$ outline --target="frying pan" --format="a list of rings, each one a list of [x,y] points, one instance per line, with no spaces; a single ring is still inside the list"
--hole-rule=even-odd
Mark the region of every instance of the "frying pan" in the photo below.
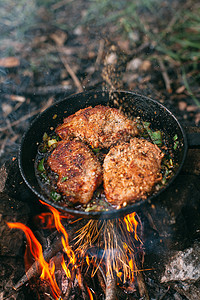
[[[125,215],[137,210],[148,201],[149,202],[153,199],[158,197],[172,182],[178,175],[184,163],[188,147],[188,142],[184,131],[175,116],[165,107],[158,102],[150,98],[132,92],[122,91],[118,91],[111,93],[107,91],[91,91],[72,95],[56,103],[40,114],[36,117],[22,138],[21,146],[19,152],[19,165],[20,171],[24,180],[27,185],[38,198],[57,209],[64,214],[69,214],[85,218],[105,218],[103,219],[116,218]],[[63,119],[79,110],[89,106],[95,106],[99,104],[115,107],[116,103],[120,103],[120,105],[125,112],[134,117],[139,117],[144,121],[151,123],[151,129],[160,130],[167,136],[168,144],[174,152],[174,157],[176,168],[172,177],[163,188],[146,199],[138,201],[119,209],[112,209],[105,211],[82,211],[62,206],[47,197],[38,183],[35,173],[34,167],[34,163],[37,152],[38,144],[42,142],[42,138],[44,133],[50,134],[58,125],[63,122]],[[177,134],[180,147],[175,150],[173,150],[174,138]]]

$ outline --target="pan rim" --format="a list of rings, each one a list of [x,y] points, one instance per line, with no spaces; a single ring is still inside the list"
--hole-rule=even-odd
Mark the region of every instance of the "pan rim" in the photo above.
[[[23,156],[23,147],[26,137],[33,126],[44,114],[48,114],[48,111],[66,101],[69,99],[73,100],[71,99],[84,95],[85,97],[90,96],[93,94],[108,94],[110,91],[96,90],[91,90],[80,93],[76,93],[68,96],[56,102],[44,111],[36,116],[30,124],[28,128],[23,135],[21,141],[18,154],[18,161],[20,172],[24,181],[28,187],[38,198],[42,200],[46,203],[52,206],[66,214],[73,215],[84,218],[97,219],[108,219],[117,218],[131,213],[137,210],[142,207],[146,203],[150,203],[153,198],[157,197],[169,187],[179,174],[184,164],[188,149],[188,144],[186,135],[180,123],[174,114],[166,107],[158,101],[144,95],[130,91],[122,90],[117,90],[112,93],[120,93],[125,95],[130,94],[131,96],[140,97],[146,100],[154,103],[159,106],[166,111],[175,122],[180,130],[183,140],[183,154],[182,159],[175,174],[173,176],[163,188],[155,193],[154,193],[143,200],[141,200],[126,206],[119,209],[111,209],[104,211],[81,211],[61,206],[45,197],[42,193],[40,193],[32,186],[28,180],[23,168],[22,160]]]

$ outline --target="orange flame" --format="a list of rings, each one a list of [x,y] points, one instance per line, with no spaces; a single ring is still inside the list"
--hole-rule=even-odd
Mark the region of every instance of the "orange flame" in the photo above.
[[[118,279],[119,277],[121,281],[123,277],[123,273],[120,269],[120,271],[117,271],[116,274],[118,277]]]
[[[32,254],[36,261],[38,261],[42,270],[41,277],[42,275],[42,279],[49,279],[54,297],[59,300],[60,292],[60,291],[55,279],[54,272],[53,274],[54,269],[54,265],[53,268],[50,268],[49,264],[46,262],[43,256],[42,246],[36,238],[32,231],[25,225],[21,223],[15,223],[8,223],[6,224],[10,227],[8,228],[14,228],[21,229],[25,233],[31,254]]]
[[[138,223],[135,218],[136,214],[136,212],[134,212],[124,217],[124,220],[126,224],[127,228],[128,231],[130,232],[134,232],[135,234],[134,233],[134,237],[138,242],[137,229]]]
[[[89,257],[90,256],[86,255],[86,261],[88,266],[90,266],[90,262]]]
[[[53,215],[52,213],[41,213],[41,214],[35,217],[36,222],[37,224],[39,223],[41,227],[41,228],[46,229],[50,229],[55,228],[55,224],[54,220]]]
[[[55,225],[56,229],[63,234],[64,237],[61,238],[64,250],[68,256],[70,260],[70,262],[74,265],[75,265],[76,261],[75,255],[70,246],[69,245],[68,239],[68,235],[64,227],[61,222],[60,215],[60,214],[56,209],[40,200],[40,202],[48,207],[51,211],[53,213]]]
[[[89,287],[87,285],[86,288],[87,286],[87,290],[89,297],[89,299],[92,300],[94,299],[91,291]]]
[[[67,266],[66,267],[65,261],[63,256],[63,259],[61,263],[63,269],[67,277],[67,278],[71,278],[71,273]]]
[[[129,260],[129,264],[131,271],[131,281],[134,282],[134,266],[133,259],[131,259]]]

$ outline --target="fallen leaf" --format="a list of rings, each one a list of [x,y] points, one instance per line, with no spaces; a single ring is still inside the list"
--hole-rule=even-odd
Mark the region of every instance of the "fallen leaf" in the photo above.
[[[178,94],[184,93],[182,92],[185,90],[185,86],[182,86],[180,87],[176,90],[177,95]]]
[[[12,112],[12,106],[6,103],[2,103],[2,107],[1,105],[2,109],[3,112],[5,118],[6,117]]]
[[[151,62],[148,60],[144,60],[141,65],[140,68],[140,70],[144,71],[148,71],[151,67]]]
[[[188,112],[193,112],[197,110],[197,106],[193,105],[188,105],[186,109]]]
[[[187,107],[187,103],[184,101],[180,101],[178,104],[179,109],[182,111],[184,111]]]
[[[128,40],[124,40],[120,41],[121,40],[117,41],[117,43],[121,50],[128,54],[130,51],[130,42]]]
[[[0,67],[10,68],[14,67],[18,67],[20,64],[20,60],[18,58],[14,57],[8,57],[4,58],[0,58]]]
[[[107,64],[116,64],[117,62],[117,57],[116,53],[113,52],[111,53],[106,57],[105,62]]]
[[[131,60],[127,65],[127,70],[130,71],[138,70],[140,67],[142,63],[142,60],[139,58],[135,58]]]
[[[54,33],[50,35],[51,39],[56,43],[56,45],[60,47],[63,46],[67,38],[67,34],[64,32],[60,30],[59,30]]]
[[[17,101],[22,103],[25,102],[26,98],[24,96],[14,95],[10,95],[10,99],[13,101]]]

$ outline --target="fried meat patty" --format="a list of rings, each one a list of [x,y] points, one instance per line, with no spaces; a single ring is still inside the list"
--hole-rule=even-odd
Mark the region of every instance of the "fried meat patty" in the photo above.
[[[52,152],[47,161],[48,165],[50,166],[51,170],[58,174],[59,177],[57,183],[58,190],[64,195],[66,196],[68,200],[74,203],[78,202],[82,204],[88,203],[91,199],[96,188],[101,184],[102,180],[102,168],[99,162],[91,150],[83,143],[79,141],[63,141],[58,142],[57,148]]]
[[[161,162],[164,155],[158,147],[144,139],[140,138],[132,138],[129,143],[122,143],[117,145],[110,149],[109,153],[106,155],[103,166],[103,173],[104,189],[107,200],[113,205],[121,206],[125,202],[134,202],[141,199],[145,199],[148,193],[152,191],[155,184],[160,181],[162,177],[161,172]]]
[[[87,108],[79,110],[74,114],[64,119],[64,123],[56,128],[56,133],[63,139],[77,138],[91,146],[93,148],[108,148],[113,145],[120,141],[127,141],[138,134],[138,130],[136,126],[136,122],[129,119],[117,109],[105,106],[99,105],[93,108],[91,106]]]

